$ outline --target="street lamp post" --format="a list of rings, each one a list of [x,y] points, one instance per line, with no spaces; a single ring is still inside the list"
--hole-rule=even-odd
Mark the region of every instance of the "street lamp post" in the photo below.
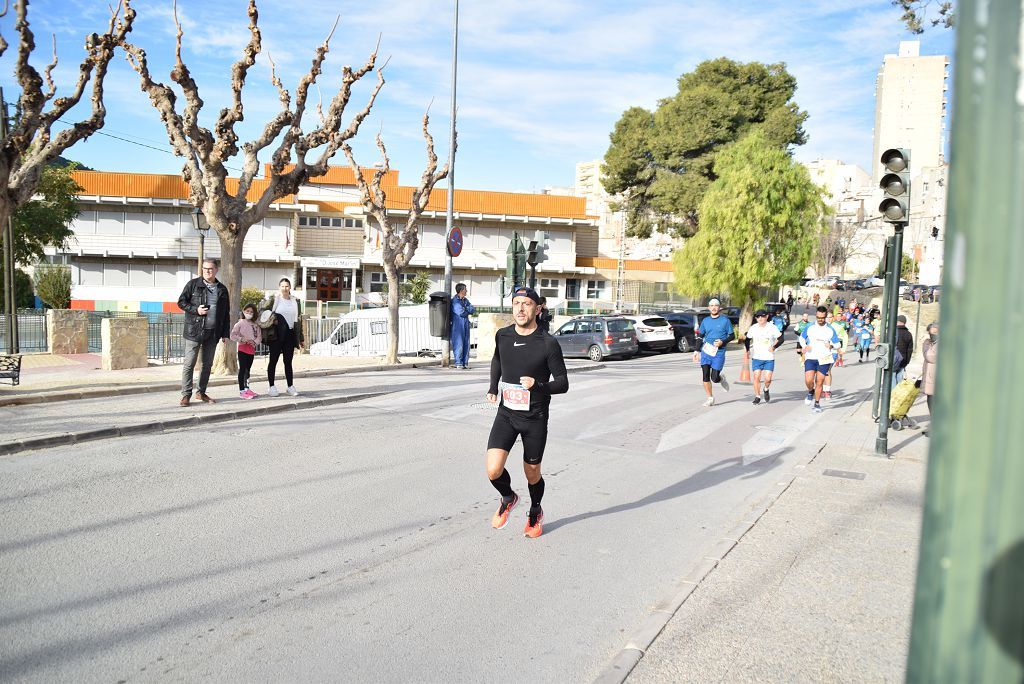
[[[204,259],[205,239],[210,227],[208,222],[202,211],[199,207],[194,207],[190,215],[194,229],[199,233],[198,266],[197,274],[201,277],[203,275],[202,266]]]
[[[451,237],[453,226],[455,185],[454,178],[456,143],[456,95],[457,73],[458,33],[458,0],[454,0],[453,33],[450,116],[450,131],[447,184],[446,228],[445,236],[447,245]],[[453,271],[452,255],[450,248],[446,246],[445,253],[444,284],[444,292],[451,294],[452,289]],[[450,362],[450,340],[446,337],[442,342],[442,366],[448,367]]]

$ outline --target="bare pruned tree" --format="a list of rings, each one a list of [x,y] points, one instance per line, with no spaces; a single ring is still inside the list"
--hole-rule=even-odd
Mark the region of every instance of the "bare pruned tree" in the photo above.
[[[248,73],[263,48],[256,1],[249,0],[248,9],[250,39],[231,71],[231,104],[221,110],[211,131],[198,122],[203,105],[198,86],[182,58],[182,30],[175,11],[177,30],[176,61],[170,75],[185,97],[180,113],[174,88],[152,79],[145,51],[132,44],[123,43],[130,63],[140,77],[142,90],[147,93],[165,125],[174,154],[185,159],[182,175],[188,186],[190,203],[200,208],[220,239],[222,266],[221,275],[233,303],[238,304],[241,290],[242,246],[249,228],[263,219],[274,201],[297,192],[308,179],[327,173],[329,162],[341,145],[356,135],[384,83],[382,67],[377,70],[377,80],[364,106],[343,127],[343,117],[355,84],[376,67],[377,47],[360,68],[343,67],[341,85],[326,109],[316,104],[317,124],[307,133],[302,129],[309,105],[308,93],[320,75],[336,25],[317,49],[308,72],[299,80],[294,97],[284,88],[271,62],[271,81],[277,89],[282,111],[265,124],[260,136],[240,146],[234,126],[244,118],[242,95]],[[214,372],[234,371],[235,358],[219,345]],[[268,178],[257,184],[260,152],[272,149]],[[226,163],[241,152],[243,169],[235,184],[229,177]]]
[[[14,28],[18,36],[17,56],[14,67],[14,76],[20,90],[7,134],[0,143],[0,225],[6,225],[9,217],[35,195],[41,181],[44,168],[74,144],[89,137],[103,126],[106,113],[104,102],[104,82],[109,64],[117,49],[131,29],[136,15],[128,0],[123,0],[112,12],[106,31],[102,34],[93,33],[85,37],[86,55],[79,65],[77,81],[67,95],[57,96],[58,88],[52,77],[58,62],[55,39],[52,58],[41,74],[29,63],[37,46],[28,18],[28,0],[16,0],[14,4],[15,21]],[[59,130],[54,129],[84,97],[90,90],[91,110],[90,115]],[[6,53],[10,43],[0,34],[0,56]],[[0,17],[6,16],[10,8],[5,1]]]
[[[839,273],[845,277],[847,262],[852,259],[872,254],[874,245],[872,235],[866,231],[866,223],[862,221],[843,221],[833,218],[828,228],[821,233],[815,256],[815,265],[819,275]]]
[[[343,144],[342,149],[352,168],[361,194],[363,207],[376,221],[382,232],[382,261],[388,285],[387,297],[389,314],[387,363],[398,363],[400,285],[399,276],[403,269],[409,265],[418,247],[418,222],[429,201],[430,194],[437,182],[448,176],[448,163],[438,170],[438,159],[435,153],[433,139],[428,130],[429,114],[423,116],[422,131],[426,142],[427,162],[419,183],[412,191],[411,203],[404,221],[398,225],[393,224],[387,204],[387,194],[381,183],[390,170],[390,161],[380,133],[376,137],[376,143],[384,161],[375,171],[369,183],[363,178],[349,144]]]

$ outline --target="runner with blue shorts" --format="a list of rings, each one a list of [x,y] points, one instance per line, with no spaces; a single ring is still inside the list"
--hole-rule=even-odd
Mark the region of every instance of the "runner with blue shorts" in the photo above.
[[[751,361],[751,366],[754,390],[753,405],[759,404],[762,399],[761,385],[763,380],[763,398],[766,403],[770,401],[770,386],[773,375],[775,363],[775,351],[782,343],[782,333],[776,325],[768,322],[768,312],[763,310],[757,310],[754,315],[756,321],[747,331],[744,342],[747,354]]]
[[[827,308],[820,305],[816,310],[815,323],[804,330],[799,340],[803,353],[806,385],[808,392],[804,403],[808,405],[813,404],[813,412],[821,413],[820,399],[824,382],[831,369],[833,358],[833,349],[839,347],[840,339],[834,328],[827,324]]]
[[[701,366],[703,382],[707,398],[703,406],[712,406],[715,402],[712,391],[712,382],[719,383],[725,391],[729,391],[729,384],[722,372],[725,362],[725,345],[735,336],[731,321],[726,317],[720,315],[721,307],[720,301],[715,298],[708,303],[710,314],[701,321],[697,331],[699,350],[694,353],[694,362],[699,362]]]

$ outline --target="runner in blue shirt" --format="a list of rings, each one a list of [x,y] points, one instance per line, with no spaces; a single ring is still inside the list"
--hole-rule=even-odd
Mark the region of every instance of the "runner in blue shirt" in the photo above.
[[[721,305],[717,298],[712,298],[708,305],[710,314],[701,321],[697,332],[699,351],[694,352],[694,361],[701,364],[703,383],[707,397],[702,406],[712,406],[715,402],[712,391],[712,382],[719,383],[725,391],[729,392],[729,384],[722,372],[725,362],[725,345],[735,336],[731,321],[725,316],[720,315]]]

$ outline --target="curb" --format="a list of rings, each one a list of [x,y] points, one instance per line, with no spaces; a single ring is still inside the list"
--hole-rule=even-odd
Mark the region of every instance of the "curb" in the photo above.
[[[68,433],[27,438],[8,442],[0,442],[0,456],[11,455],[24,451],[59,446],[64,446],[89,441],[180,429],[208,423],[224,422],[282,411],[307,409],[352,402],[400,391],[401,387],[385,387],[377,391],[334,397],[303,400],[290,404],[279,403],[237,410],[144,423],[91,429]],[[69,393],[71,398],[85,398],[172,390],[180,387],[179,383],[165,383],[160,385],[148,385],[98,393]],[[354,369],[338,369],[341,373],[333,371],[311,371],[304,377],[315,377],[351,373],[417,367],[411,364],[404,366],[383,366]],[[592,363],[566,369],[568,373],[587,372],[604,368],[603,363]],[[37,395],[19,404],[31,404],[62,400],[60,398],[47,398]],[[224,379],[220,384],[234,384],[234,379]],[[418,367],[438,365],[440,362],[429,362]]]
[[[793,472],[777,483],[775,491],[762,499],[724,536],[706,549],[701,560],[691,567],[687,572],[655,605],[652,611],[629,636],[625,644],[594,680],[595,684],[623,684],[665,627],[694,592],[788,489],[799,475]],[[807,466],[827,447],[827,441],[811,454],[807,461],[794,467]]]
[[[5,397],[0,395],[0,407],[25,405],[74,400],[180,390],[180,382],[165,381],[157,383],[126,385],[113,384],[95,389],[82,389],[67,391],[45,391],[33,394]],[[296,371],[294,375],[299,378],[313,378],[360,373],[381,372],[440,366],[441,360],[430,360],[411,363],[390,365],[382,364],[333,369],[322,369],[302,371]],[[209,386],[233,385],[238,381],[233,377],[222,377],[210,377]],[[590,371],[605,367],[603,363],[590,364],[566,369],[569,373]]]
[[[196,416],[191,416],[147,423],[91,429],[70,433],[29,438],[0,444],[0,456],[12,455],[25,451],[60,446],[65,446],[90,441],[168,431],[221,422],[225,422],[285,411],[296,411],[354,402],[391,393],[391,390],[308,400],[289,404],[277,403],[270,405]]]

